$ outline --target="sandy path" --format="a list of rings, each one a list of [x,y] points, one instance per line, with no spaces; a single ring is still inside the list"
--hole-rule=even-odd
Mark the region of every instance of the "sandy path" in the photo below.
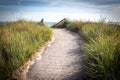
[[[75,33],[68,31],[65,29],[53,29],[54,36],[54,40],[51,44],[51,46],[47,47],[42,55],[42,59],[41,60],[37,60],[30,68],[27,74],[27,79],[30,80],[81,80],[81,75],[82,67],[81,60],[82,62],[81,56],[83,52],[81,48],[82,44],[83,44],[81,40],[79,39],[81,39],[77,33]]]

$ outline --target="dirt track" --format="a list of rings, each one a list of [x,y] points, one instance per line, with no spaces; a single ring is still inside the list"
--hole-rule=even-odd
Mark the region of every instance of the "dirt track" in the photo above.
[[[41,60],[37,60],[30,68],[27,74],[27,80],[80,80],[82,79],[81,75],[82,71],[82,56],[83,52],[81,46],[82,48],[83,43],[81,39],[77,33],[75,33],[68,31],[65,29],[53,29],[54,36],[54,40],[49,47],[47,47],[42,55],[42,56]]]

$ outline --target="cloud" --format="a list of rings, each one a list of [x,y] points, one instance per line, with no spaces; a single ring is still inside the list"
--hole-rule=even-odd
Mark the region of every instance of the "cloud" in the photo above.
[[[22,0],[19,0],[18,3],[20,6],[21,4]]]
[[[47,11],[45,12],[40,12],[34,13],[34,12],[30,14],[28,13],[24,14],[27,16],[22,16],[26,19],[29,20],[33,20],[38,21],[42,18],[46,19],[45,20],[45,21],[50,22],[55,22],[60,20],[64,18],[77,19],[77,20],[81,19],[88,20],[92,18],[92,20],[97,19],[99,18],[99,14],[83,13],[74,13],[70,14],[67,12],[64,13],[60,12],[62,13],[54,12],[55,13]],[[37,15],[42,15],[40,16]],[[93,18],[93,16],[94,16],[94,17]]]
[[[53,20],[51,21],[55,21],[63,18],[66,17],[78,19],[80,18],[85,19],[89,19],[94,20],[92,19],[97,19],[101,16],[99,15],[103,15],[108,18],[115,18],[117,17],[120,21],[120,15],[119,17],[120,11],[120,1],[118,0],[68,0],[70,1],[66,0],[10,0],[0,0],[0,11],[2,15],[3,16],[8,15],[10,16],[12,12],[13,13],[14,12],[16,16],[22,14],[23,17],[30,20],[31,19],[35,20],[39,20],[40,18],[44,18],[48,21]],[[4,14],[5,12],[5,15]]]
[[[50,6],[56,6],[60,3],[56,2],[52,2],[51,4],[50,2]]]
[[[118,0],[68,0],[70,1],[66,0],[22,0],[25,1],[33,1],[42,2],[40,1],[45,2],[57,2],[70,3],[82,3],[80,2],[85,3],[83,2],[88,3],[103,4],[101,3],[105,4],[109,4],[120,3],[120,1]]]
[[[23,12],[26,12],[22,14],[25,14],[21,17],[23,17],[28,20],[33,20],[38,21],[42,18],[43,18],[47,21],[50,22],[50,21],[54,22],[55,21],[59,21],[61,19],[65,18],[65,17],[73,19],[82,19],[86,20],[90,19],[94,20],[92,19],[98,19],[100,16],[100,14],[96,13],[94,13],[94,10],[92,11],[88,9],[85,9],[87,10],[71,7],[65,7],[67,6],[62,7],[58,7],[54,6],[56,7],[45,7],[41,8],[37,7],[33,7],[27,8],[29,7],[24,8]]]
[[[68,6],[70,5],[79,6],[77,7],[81,6],[85,6],[93,8],[95,8],[104,9],[102,8],[107,9],[108,7],[113,8],[111,7],[120,5],[120,0],[68,0],[70,1],[66,0],[10,0],[12,1],[6,0],[1,0],[0,3],[0,5],[4,6],[8,6],[13,7],[11,6],[15,7],[13,6],[20,6],[18,5],[25,7],[23,6],[28,6],[28,7],[32,5],[33,6],[42,6],[40,5],[45,6],[46,3],[46,6],[56,6],[60,5],[62,6],[65,5],[63,6],[67,5],[65,6],[69,5]],[[34,5],[35,4],[37,5]]]

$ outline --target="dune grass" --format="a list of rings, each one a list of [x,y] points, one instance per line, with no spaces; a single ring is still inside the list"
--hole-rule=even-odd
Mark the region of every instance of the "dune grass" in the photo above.
[[[85,41],[84,48],[87,53],[84,58],[85,64],[84,68],[85,74],[84,80],[119,80],[120,78],[120,26],[115,24],[109,24],[104,22],[106,21],[102,20],[98,22],[94,22],[86,21],[88,22],[78,21],[72,21],[68,20],[66,24],[67,25],[63,27],[66,28],[69,30],[76,32],[78,32],[82,37]]]
[[[32,54],[35,53],[37,48],[42,46],[46,42],[51,39],[52,35],[52,33],[51,29],[43,25],[40,25],[33,22],[23,21],[25,20],[20,20],[16,22],[12,22],[8,23],[5,25],[0,26],[0,80],[6,80],[10,78],[13,71],[19,67],[23,64],[24,64],[25,61],[29,59]]]

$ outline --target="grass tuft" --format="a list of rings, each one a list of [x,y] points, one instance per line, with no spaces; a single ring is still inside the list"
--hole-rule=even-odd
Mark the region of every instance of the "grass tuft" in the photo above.
[[[0,79],[5,80],[9,79],[11,76],[13,71],[19,67],[23,64],[24,64],[25,61],[29,59],[32,54],[35,53],[36,49],[41,46],[46,42],[51,39],[52,35],[52,33],[51,29],[45,26],[41,25],[39,25],[33,22],[29,22],[24,20],[20,20],[16,22],[12,22],[8,23],[5,25],[0,26]]]
[[[85,75],[84,79],[87,80],[119,80],[120,78],[120,26],[115,24],[109,24],[102,20],[98,22],[94,22],[86,21],[88,22],[78,21],[69,21],[68,19],[67,23],[68,22],[65,27],[66,28],[71,31],[78,32],[85,41],[85,43],[84,48],[87,53],[85,56],[85,68],[84,66]]]

